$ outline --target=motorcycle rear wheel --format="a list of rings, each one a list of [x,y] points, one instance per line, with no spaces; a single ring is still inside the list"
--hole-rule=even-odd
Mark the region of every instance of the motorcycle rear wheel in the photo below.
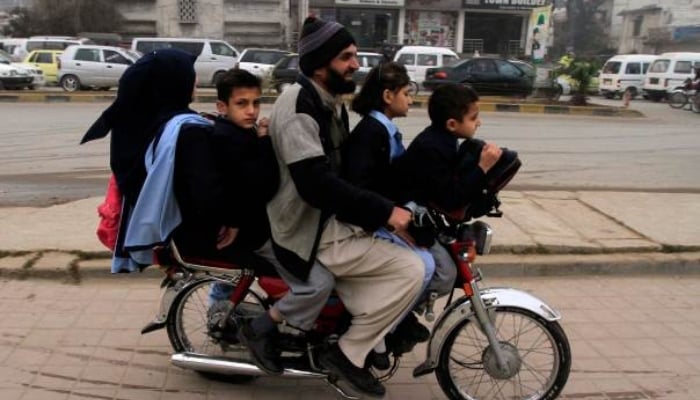
[[[550,322],[525,309],[510,307],[497,307],[495,311],[494,327],[498,338],[509,353],[509,361],[519,363],[518,372],[509,377],[496,377],[494,373],[495,362],[491,356],[489,343],[478,324],[468,319],[457,324],[447,337],[440,353],[438,365],[435,372],[439,384],[450,399],[485,400],[489,399],[528,400],[551,400],[559,396],[568,378],[571,365],[571,354],[568,339],[558,322]]]
[[[250,360],[248,349],[238,343],[229,343],[224,347],[208,333],[208,323],[209,293],[213,284],[222,282],[212,278],[204,278],[183,288],[174,300],[169,313],[166,326],[169,339],[175,352],[188,352],[206,355],[233,358],[239,360]],[[238,305],[236,309],[245,309],[246,314],[253,312],[264,312],[266,308],[261,298],[250,291],[243,301]],[[233,383],[246,383],[254,380],[256,376],[240,375],[227,375],[197,371],[202,375],[211,379]]]

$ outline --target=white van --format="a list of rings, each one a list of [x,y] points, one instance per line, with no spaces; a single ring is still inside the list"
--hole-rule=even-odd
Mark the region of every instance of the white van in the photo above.
[[[599,79],[599,91],[601,95],[607,98],[613,98],[616,96],[621,96],[628,91],[632,99],[638,95],[642,93],[642,87],[644,83],[644,77],[652,62],[658,58],[658,55],[636,54],[629,54],[625,55],[617,55],[611,58],[604,64]]]
[[[656,60],[652,64],[647,72],[643,87],[644,92],[651,100],[658,101],[666,97],[666,95],[676,89],[683,87],[685,80],[693,76],[693,69],[694,65],[700,65],[700,53],[680,52],[675,52],[671,53],[664,53]]]
[[[448,48],[427,46],[404,46],[397,51],[394,57],[394,61],[404,65],[406,68],[411,80],[417,83],[419,88],[422,87],[428,67],[429,68],[441,67],[453,63],[459,59],[458,54]]]
[[[204,86],[215,86],[217,82],[224,73],[235,66],[239,55],[239,51],[223,40],[217,40],[201,38],[158,38],[150,37],[148,38],[133,38],[131,46],[132,50],[145,54],[155,50],[167,48],[177,48],[188,52],[197,56],[195,64],[195,70],[197,74],[199,85]]]

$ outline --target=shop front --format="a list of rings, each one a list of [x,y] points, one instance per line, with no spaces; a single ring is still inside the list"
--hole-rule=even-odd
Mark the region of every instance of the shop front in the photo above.
[[[344,25],[354,36],[360,49],[376,49],[381,48],[382,44],[396,42],[399,28],[399,13],[405,4],[404,0],[336,0],[332,2],[324,1],[311,1],[309,8],[309,14],[318,16],[323,19],[337,21]]]
[[[511,57],[532,56],[536,50],[539,58],[551,40],[551,26],[549,19],[551,4],[551,0],[462,0],[462,6],[464,10],[464,25],[462,43],[462,52],[469,53],[491,54]]]

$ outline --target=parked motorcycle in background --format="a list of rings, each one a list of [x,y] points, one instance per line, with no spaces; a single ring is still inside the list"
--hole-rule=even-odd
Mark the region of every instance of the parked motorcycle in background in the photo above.
[[[668,103],[671,108],[682,109],[688,106],[689,109],[696,113],[700,113],[700,91],[697,86],[693,82],[691,78],[688,78],[684,83],[684,87],[680,89],[677,89],[671,92],[668,97]]]
[[[562,315],[539,298],[518,289],[504,287],[492,288],[482,287],[483,276],[474,266],[475,256],[489,253],[493,232],[489,225],[481,221],[465,222],[452,220],[442,212],[413,205],[414,223],[420,227],[430,227],[438,233],[439,242],[449,250],[458,268],[457,287],[435,319],[434,298],[426,305],[425,318],[434,322],[424,362],[413,370],[414,377],[434,373],[441,388],[450,399],[530,399],[553,399],[559,396],[567,381],[571,366],[571,352],[567,337],[559,323]],[[144,334],[165,327],[175,353],[171,358],[172,364],[209,376],[224,377],[231,382],[242,383],[266,374],[251,361],[246,348],[236,339],[236,331],[243,321],[266,311],[287,289],[280,277],[260,276],[253,270],[241,266],[182,258],[174,243],[157,251],[158,264],[165,268],[167,275],[163,282],[164,292],[157,318],[142,330]],[[317,362],[318,356],[347,328],[350,317],[339,298],[331,296],[312,332],[303,332],[282,324],[278,343],[285,369],[282,377],[323,379],[347,399],[354,395],[337,378],[321,368]],[[229,310],[216,318],[208,314],[210,289],[214,283],[230,285],[233,289]],[[393,367],[384,371],[372,370],[381,381],[389,380],[398,369],[402,354],[393,353]],[[489,216],[501,216],[496,203]]]

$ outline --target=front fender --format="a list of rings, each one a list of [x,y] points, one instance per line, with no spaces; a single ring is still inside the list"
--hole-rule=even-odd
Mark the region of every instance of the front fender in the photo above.
[[[431,372],[436,368],[440,352],[447,337],[457,324],[467,319],[475,318],[470,299],[465,296],[458,299],[454,302],[440,315],[433,328],[432,334],[427,346],[427,352],[425,361],[413,370],[414,377],[422,376]],[[562,318],[560,314],[540,299],[529,293],[514,288],[487,288],[480,291],[481,296],[488,310],[499,307],[511,307],[524,309],[540,316],[548,321],[556,321]]]

